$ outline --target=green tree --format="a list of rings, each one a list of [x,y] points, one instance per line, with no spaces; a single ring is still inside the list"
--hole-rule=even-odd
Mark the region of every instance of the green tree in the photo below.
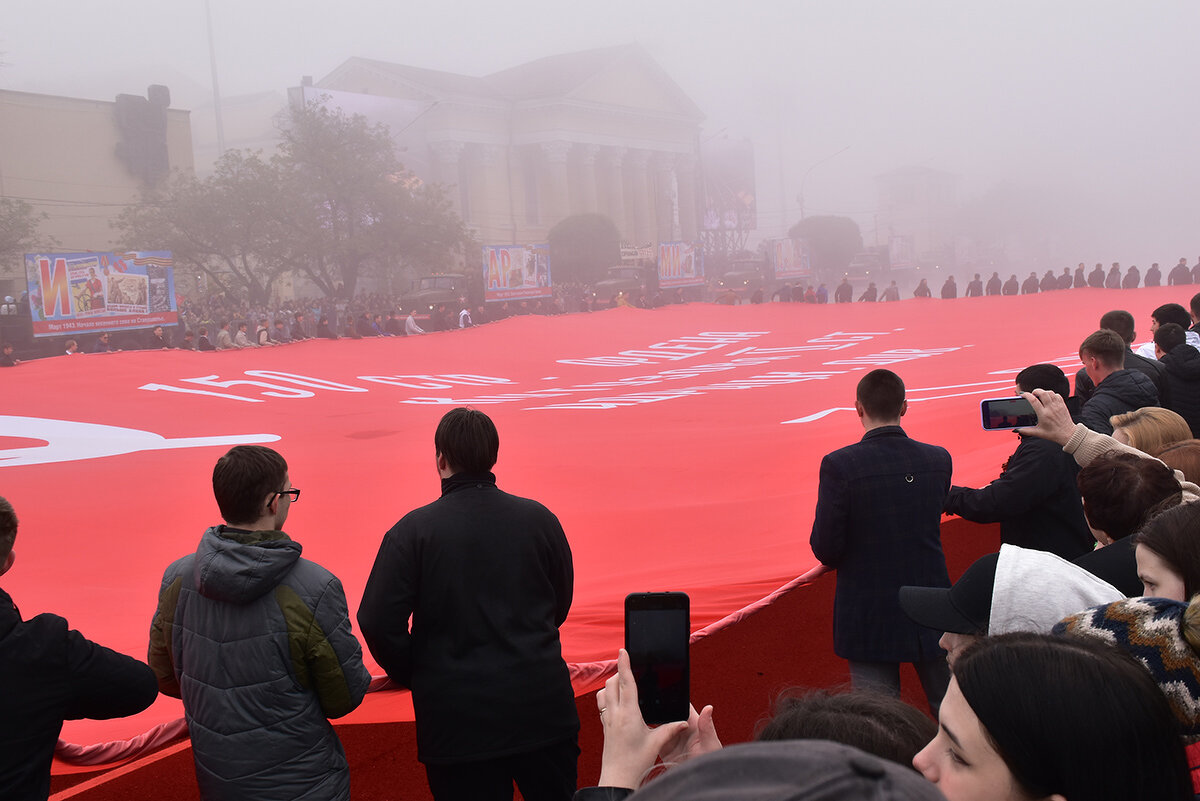
[[[819,276],[827,276],[842,272],[850,263],[854,255],[863,250],[863,242],[860,230],[856,222],[850,218],[838,216],[811,216],[803,219],[790,228],[789,237],[806,239],[813,268]]]
[[[0,198],[0,274],[10,273],[15,275],[21,273],[21,256],[25,253],[44,247],[53,247],[56,243],[53,238],[40,236],[39,231],[40,222],[48,217],[45,213],[37,213],[29,203],[15,198]]]
[[[441,186],[423,184],[397,160],[388,128],[371,124],[361,115],[348,116],[315,103],[292,111],[277,158],[289,187],[290,262],[327,294],[334,294],[340,285],[345,295],[353,295],[358,279],[365,274],[387,275],[415,263],[428,270],[445,267],[454,248],[464,246],[470,238]]]
[[[244,293],[252,303],[266,303],[280,274],[287,268],[289,226],[284,221],[288,203],[284,176],[278,163],[241,151],[228,151],[218,160],[213,174],[202,180],[176,173],[163,191],[144,193],[139,203],[125,210],[116,223],[122,231],[122,246],[132,249],[160,249],[172,251],[176,262],[193,267],[229,294]]]
[[[620,238],[619,232],[613,221],[606,215],[590,213],[568,216],[551,228],[548,234],[548,241],[552,274],[556,282],[591,283],[605,278],[607,268],[621,263]]]
[[[124,246],[172,250],[178,262],[192,266],[227,292],[243,292],[255,303],[267,303],[278,277],[289,270],[307,277],[326,295],[353,295],[361,275],[387,275],[415,264],[431,269],[441,267],[469,240],[466,231],[440,186],[424,185],[398,162],[387,129],[315,104],[291,112],[278,154],[268,160],[244,151],[229,151],[218,161],[214,173],[203,180],[176,174],[162,191],[143,194],[140,202],[123,213],[118,222]]]

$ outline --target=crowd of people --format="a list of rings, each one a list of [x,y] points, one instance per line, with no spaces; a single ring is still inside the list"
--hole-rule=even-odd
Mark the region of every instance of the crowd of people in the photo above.
[[[888,369],[871,370],[858,383],[854,404],[865,435],[822,459],[810,544],[814,555],[835,575],[834,647],[850,663],[850,688],[785,695],[752,743],[723,747],[709,705],[672,724],[645,725],[630,657],[623,650],[596,701],[605,739],[598,783],[577,791],[578,717],[559,637],[574,591],[571,549],[558,518],[541,504],[499,491],[494,473],[500,434],[482,411],[455,408],[444,416],[433,435],[441,497],[405,515],[383,538],[356,617],[364,643],[392,682],[412,690],[420,758],[435,799],[511,799],[514,783],[528,801],[695,799],[943,798],[954,801],[1050,798],[1060,801],[1181,801],[1200,794],[1200,597],[1200,350],[1200,293],[1188,304],[1165,303],[1150,313],[1152,340],[1136,352],[1133,314],[1111,310],[1081,339],[1075,388],[1057,365],[1031,364],[1012,378],[1032,414],[1000,476],[983,488],[954,486],[949,451],[908,438],[900,422],[909,411],[902,378]],[[64,718],[133,715],[163,693],[182,698],[203,798],[349,799],[350,769],[331,720],[356,708],[371,684],[338,577],[307,559],[283,528],[300,496],[281,454],[261,446],[236,446],[217,461],[211,483],[223,522],[206,529],[197,549],[165,568],[151,630],[147,664],[91,643],[53,614],[25,620],[0,590],[0,742],[0,796],[47,798],[51,754]],[[950,582],[939,536],[943,513],[1000,526],[1002,546]],[[901,662],[916,667],[933,718],[899,700]],[[13,567],[18,518],[0,498],[0,575]]]

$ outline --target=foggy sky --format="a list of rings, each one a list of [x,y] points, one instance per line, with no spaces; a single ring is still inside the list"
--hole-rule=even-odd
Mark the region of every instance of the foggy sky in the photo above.
[[[857,219],[870,245],[877,203],[873,175],[914,164],[957,175],[960,201],[990,193],[1010,200],[987,215],[991,222],[1022,234],[1056,271],[1077,261],[1172,265],[1183,255],[1193,264],[1200,251],[1200,42],[1200,4],[1191,0],[1034,2],[1027,0],[829,0],[751,3],[748,8],[711,0],[609,0],[589,6],[557,0],[453,1],[423,5],[380,0],[349,0],[340,4],[302,0],[211,0],[221,94],[225,97],[297,85],[302,74],[318,80],[347,58],[358,56],[479,76],[554,53],[640,42],[707,115],[703,136],[750,137],[757,148],[760,230],[775,236],[798,218],[802,177],[806,214],[845,214]],[[0,88],[111,100],[119,92],[142,93],[150,82],[170,85],[175,108],[197,105],[210,84],[203,0],[2,0],[0,15]]]

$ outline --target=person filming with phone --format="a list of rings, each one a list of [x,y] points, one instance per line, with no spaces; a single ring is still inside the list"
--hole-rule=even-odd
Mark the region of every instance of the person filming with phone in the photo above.
[[[952,486],[944,504],[944,511],[978,523],[1001,523],[1001,542],[1025,548],[1052,552],[1068,560],[1081,556],[1092,549],[1094,541],[1086,521],[1076,480],[1079,469],[1073,458],[1050,441],[1019,434],[1019,443],[1003,467],[1000,476],[983,488]],[[1016,377],[1016,393],[1041,389],[1054,391],[1071,407],[1069,382],[1061,369],[1051,364],[1036,364],[1023,369]],[[989,418],[984,418],[984,428],[990,427]],[[1021,404],[1031,412],[1026,401]]]

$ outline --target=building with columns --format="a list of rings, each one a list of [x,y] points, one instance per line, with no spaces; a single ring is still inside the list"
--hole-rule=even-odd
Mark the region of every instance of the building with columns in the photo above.
[[[547,57],[481,78],[352,57],[314,85],[294,90],[293,98],[318,99],[388,125],[406,166],[423,180],[445,184],[457,210],[482,244],[519,244],[545,241],[549,228],[570,214],[598,212],[611,217],[626,242],[638,244],[697,239],[697,199],[700,188],[697,152],[702,113],[641,46],[627,45]]]

